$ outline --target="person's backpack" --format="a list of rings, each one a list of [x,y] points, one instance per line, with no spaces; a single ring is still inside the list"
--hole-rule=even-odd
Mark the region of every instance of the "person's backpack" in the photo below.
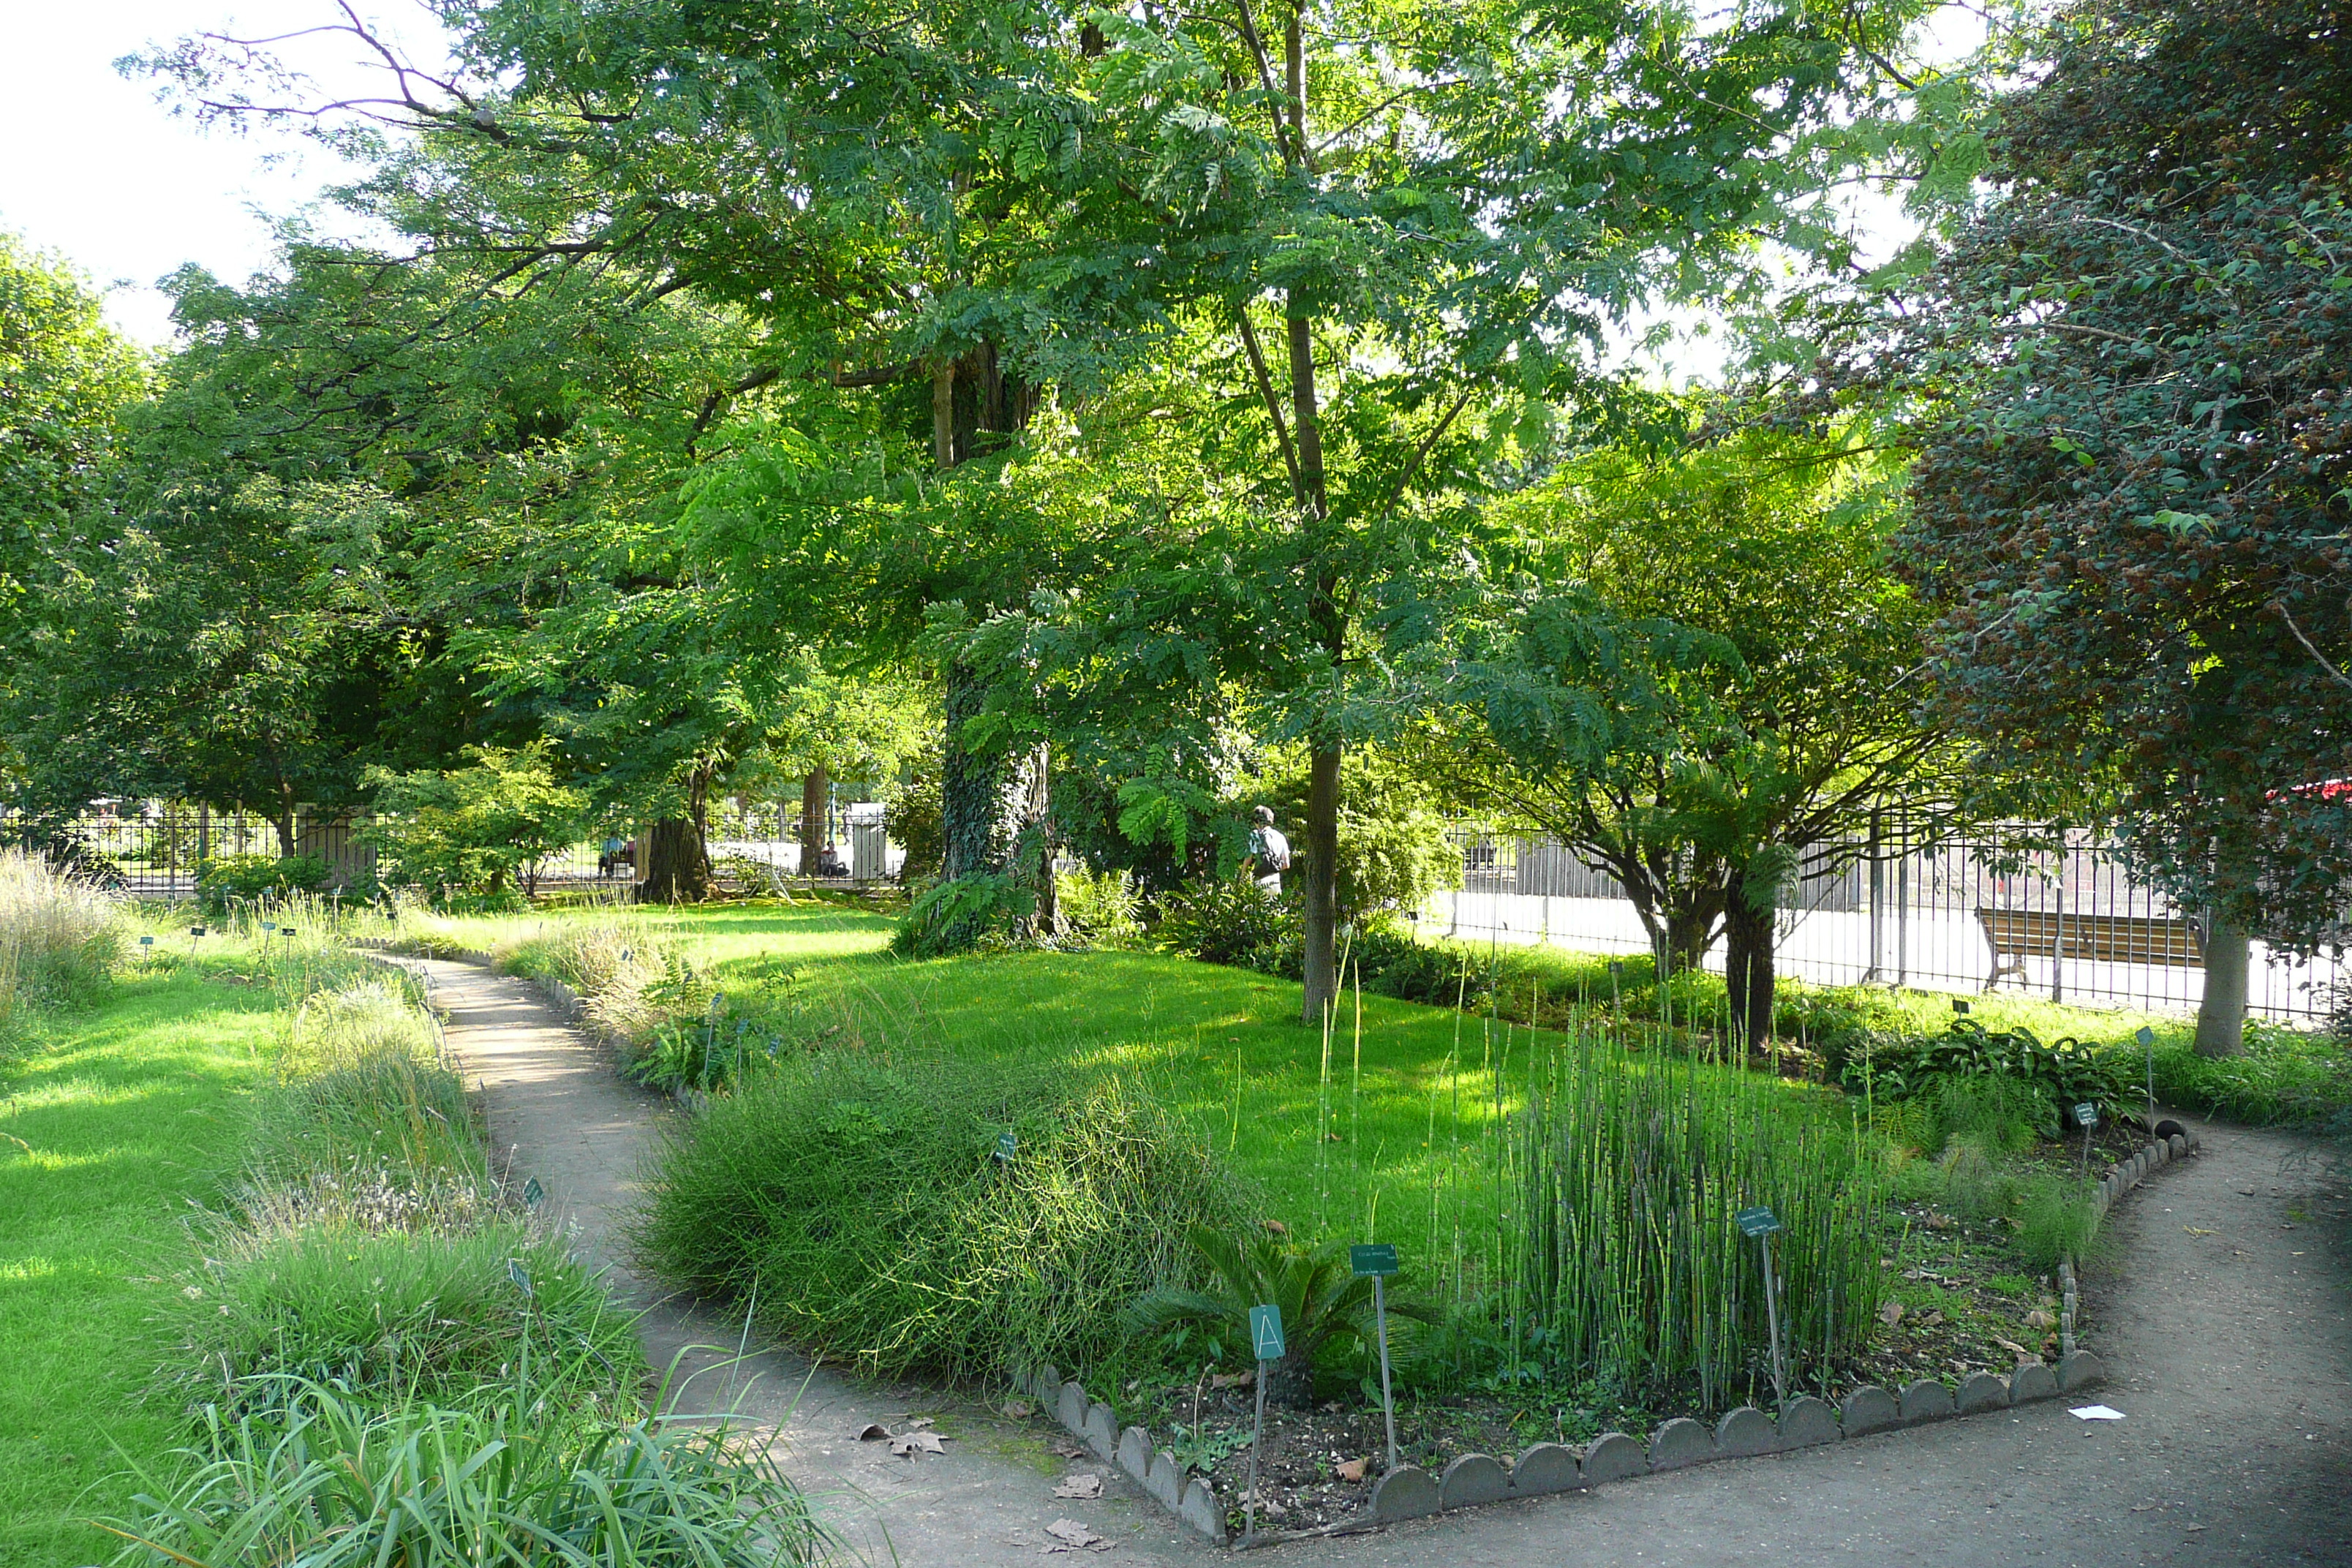
[[[1292,857],[1286,840],[1277,830],[1268,828],[1260,830],[1258,836],[1261,853],[1258,858],[1267,870],[1279,873],[1290,869]]]

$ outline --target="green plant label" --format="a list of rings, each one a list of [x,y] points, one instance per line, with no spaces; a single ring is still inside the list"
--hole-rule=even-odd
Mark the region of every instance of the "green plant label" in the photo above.
[[[536,1178],[528,1178],[522,1194],[527,1205],[534,1207],[543,1201],[545,1195],[543,1188]]]
[[[518,1259],[509,1258],[508,1268],[509,1277],[527,1299],[533,1295],[531,1281],[529,1275]]]
[[[1017,1150],[1017,1140],[1014,1133],[1009,1131],[998,1134],[992,1157],[1000,1163],[1009,1164],[1013,1159]]]
[[[2144,1047],[2152,1047],[2155,1038],[2152,1030],[2148,1027],[2144,1026],[2136,1030],[2135,1040]]]
[[[1354,1244],[1349,1248],[1353,1276],[1360,1278],[1395,1276],[1400,1268],[1398,1250],[1394,1244]]]
[[[1285,1342],[1280,1310],[1277,1305],[1266,1304],[1251,1308],[1247,1313],[1255,1357],[1261,1362],[1279,1360],[1285,1353]]]
[[[1970,1013],[1970,1005],[1967,1000],[1956,999],[1951,1004],[1952,1009],[1955,1015],[1965,1016]]]
[[[1758,1238],[1785,1230],[1785,1226],[1769,1206],[1758,1206],[1738,1211],[1735,1215],[1735,1223],[1744,1237],[1750,1238]]]
[[[2072,1109],[2073,1116],[2077,1125],[2085,1129],[2095,1128],[2098,1123],[2099,1116],[2096,1103],[2085,1101],[2075,1104]]]
[[[152,946],[154,940],[152,936],[142,936],[139,940],[139,944],[143,947]]]
[[[200,938],[206,933],[206,928],[201,925],[189,928],[192,938]]]

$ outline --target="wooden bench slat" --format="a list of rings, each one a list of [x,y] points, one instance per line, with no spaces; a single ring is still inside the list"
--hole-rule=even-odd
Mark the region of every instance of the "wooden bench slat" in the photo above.
[[[1974,911],[1994,956],[1996,977],[2004,973],[2022,973],[2021,961],[2026,958],[2057,958],[2063,939],[2064,957],[2082,961],[2199,967],[2202,965],[2201,942],[2192,922],[2175,918],[2074,913],[2053,910],[1979,909]],[[2016,964],[2003,964],[2004,956],[2018,960]]]

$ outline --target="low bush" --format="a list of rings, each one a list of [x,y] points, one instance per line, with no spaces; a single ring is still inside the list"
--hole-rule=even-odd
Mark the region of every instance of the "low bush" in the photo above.
[[[2031,1271],[2045,1273],[2054,1270],[2061,1260],[2080,1260],[2092,1245],[2099,1222],[2093,1198],[2095,1185],[2087,1181],[2042,1173],[2025,1179],[2016,1203],[2016,1233],[2012,1243],[2021,1260]]]
[[[2255,1019],[2244,1030],[2242,1055],[2210,1058],[2197,1055],[2185,1041],[2158,1046],[2155,1055],[2156,1089],[2160,1102],[2251,1124],[2319,1128],[2352,1111],[2352,1043],[2332,1035],[2305,1033]]]
[[[523,976],[561,981],[581,995],[590,1019],[602,1030],[644,1052],[666,1027],[701,1020],[713,994],[710,983],[646,922],[627,916],[557,921],[498,952],[499,967]]]
[[[880,1061],[862,1052],[828,1047],[758,1073],[684,1128],[657,1158],[637,1239],[645,1254],[676,1284],[755,1299],[762,1324],[793,1345],[855,1361],[877,1375],[979,1376],[1050,1361],[1066,1367],[1098,1364],[1129,1351],[1117,1325],[1119,1309],[1154,1285],[1186,1282],[1193,1267],[1182,1237],[1192,1224],[1235,1229],[1244,1208],[1240,1192],[1195,1136],[1130,1082],[949,1060]],[[1012,1159],[996,1159],[1001,1133],[1016,1139]]]
[[[208,912],[220,916],[239,904],[273,903],[295,893],[321,891],[333,876],[325,861],[310,856],[275,857],[257,855],[222,856],[206,861],[198,876],[198,897]]]
[[[1037,914],[1037,893],[1019,879],[1008,874],[975,874],[937,882],[917,896],[893,938],[892,949],[904,956],[925,958],[952,954],[1013,941],[1027,933]]]
[[[1895,1101],[1938,1093],[1949,1080],[1998,1078],[2011,1080],[2038,1100],[2042,1110],[2041,1131],[2059,1132],[2059,1118],[2074,1103],[2098,1104],[2103,1117],[2111,1116],[2126,1097],[2126,1079],[2118,1065],[2070,1036],[2046,1045],[2023,1026],[1990,1032],[1974,1019],[1955,1018],[1942,1036],[1874,1040],[1862,1058],[1849,1059],[1843,1079],[1850,1090]]]
[[[1056,944],[1068,949],[1118,949],[1141,946],[1145,938],[1142,894],[1132,874],[1120,869],[1094,873],[1082,868],[1055,875],[1055,908],[1065,929]]]
[[[117,906],[92,883],[58,871],[41,858],[20,849],[0,850],[0,1027],[5,1027],[24,1009],[86,1000],[106,983],[121,955],[121,938]]]
[[[1497,968],[1493,963],[1479,961],[1464,946],[1439,947],[1418,941],[1411,933],[1385,925],[1375,925],[1355,935],[1346,945],[1350,970],[1366,989],[1408,1001],[1443,1007],[1481,1006],[1496,987]]]
[[[315,1384],[293,1383],[279,1418],[213,1422],[209,1441],[175,1485],[149,1476],[130,1516],[100,1522],[130,1543],[115,1560],[120,1568],[271,1568],[287,1563],[310,1568],[478,1568],[487,1564],[561,1564],[610,1568],[772,1568],[832,1555],[828,1538],[768,1449],[724,1423],[548,1421],[506,1408],[484,1411],[408,1405],[381,1412]]]
[[[1297,907],[1244,877],[1192,883],[1162,901],[1157,932],[1160,943],[1168,949],[1205,962],[1255,969],[1268,973],[1297,973],[1303,942]]]
[[[191,1405],[215,1403],[233,1413],[278,1403],[299,1380],[331,1384],[381,1404],[420,1399],[444,1404],[491,1401],[527,1372],[532,1387],[573,1410],[608,1402],[643,1369],[631,1323],[610,1307],[595,1277],[571,1258],[562,1240],[538,1234],[520,1217],[491,1217],[461,1233],[439,1228],[376,1231],[312,1214],[290,1228],[242,1226],[213,1240],[204,1268],[183,1289],[176,1385]]]

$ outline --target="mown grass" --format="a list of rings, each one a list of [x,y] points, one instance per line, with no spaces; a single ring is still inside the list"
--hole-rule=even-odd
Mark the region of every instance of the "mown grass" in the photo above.
[[[50,1016],[0,1070],[0,1565],[68,1564],[104,1560],[111,1547],[84,1519],[121,1510],[128,1498],[119,1475],[124,1457],[152,1468],[187,1436],[184,1413],[170,1401],[148,1398],[148,1380],[165,1347],[159,1320],[186,1254],[187,1200],[211,1198],[235,1169],[251,1094],[268,1079],[275,999],[267,985],[227,983],[230,963],[129,965],[97,1005]]]

